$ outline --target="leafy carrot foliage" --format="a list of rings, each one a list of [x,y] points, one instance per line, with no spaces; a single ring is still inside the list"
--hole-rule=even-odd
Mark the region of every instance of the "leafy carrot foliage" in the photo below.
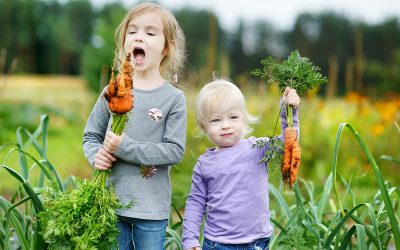
[[[327,78],[320,73],[320,68],[312,63],[309,58],[300,56],[298,50],[294,50],[286,60],[280,63],[270,56],[260,62],[264,66],[260,69],[256,69],[251,72],[251,75],[269,79],[268,82],[272,81],[276,81],[282,93],[286,87],[289,87],[295,89],[299,95],[304,95],[307,91],[327,82]]]
[[[46,210],[42,211],[38,216],[43,225],[43,231],[41,232],[50,249],[112,249],[116,244],[116,238],[118,231],[116,227],[117,219],[114,210],[122,207],[119,202],[112,188],[107,188],[105,184],[107,176],[106,171],[99,171],[97,175],[93,181],[78,181],[78,188],[66,193],[60,192],[52,192],[52,189],[48,189],[45,193],[45,198],[44,202]]]

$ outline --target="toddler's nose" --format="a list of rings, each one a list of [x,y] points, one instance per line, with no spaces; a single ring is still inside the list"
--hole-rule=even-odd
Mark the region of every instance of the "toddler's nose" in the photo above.
[[[227,129],[230,128],[230,123],[227,121],[223,121],[222,123],[222,127],[223,129]]]

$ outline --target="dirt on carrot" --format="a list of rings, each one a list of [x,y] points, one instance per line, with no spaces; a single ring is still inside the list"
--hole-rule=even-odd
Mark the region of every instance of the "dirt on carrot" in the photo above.
[[[301,157],[301,151],[299,141],[296,139],[292,144],[292,146],[290,172],[289,186],[292,187],[296,180],[297,176],[298,168],[300,167]]]
[[[294,184],[297,174],[297,170],[300,164],[300,145],[298,141],[297,130],[293,127],[287,127],[284,131],[284,152],[281,169],[282,173],[282,177],[284,182],[289,184],[290,188]]]

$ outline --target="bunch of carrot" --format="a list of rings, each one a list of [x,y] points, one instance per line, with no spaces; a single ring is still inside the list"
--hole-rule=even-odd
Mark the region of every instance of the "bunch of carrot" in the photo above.
[[[112,186],[106,187],[106,183],[110,170],[98,172],[91,182],[79,181],[77,189],[67,193],[52,193],[44,194],[45,198],[45,210],[39,214],[38,218],[41,222],[43,226],[42,235],[48,245],[48,249],[112,249],[115,247],[118,230],[116,226],[117,222],[117,217],[115,214],[115,209],[128,207],[132,204],[121,205]],[[133,107],[133,96],[132,92],[133,86],[133,68],[130,62],[130,58],[131,52],[126,57],[122,66],[122,70],[114,80],[114,72],[112,72],[108,87],[104,95],[113,114],[112,131],[117,134],[121,134],[125,126],[127,119],[127,114]]]
[[[306,57],[301,57],[298,51],[296,50],[291,53],[287,59],[280,63],[271,57],[269,57],[261,61],[261,65],[265,66],[261,69],[256,69],[250,74],[264,78],[269,78],[268,82],[272,81],[277,83],[282,93],[288,87],[295,89],[300,96],[305,94],[309,90],[319,86],[319,85],[328,81],[320,72],[320,68],[316,66]],[[292,188],[297,178],[297,174],[301,161],[301,153],[298,135],[296,130],[293,126],[293,110],[292,106],[288,105],[286,107],[286,115],[288,122],[288,126],[284,131],[284,142],[283,157],[281,165],[282,180]]]
[[[125,126],[127,119],[127,113],[133,108],[134,104],[134,97],[132,93],[133,87],[133,71],[134,69],[131,64],[131,58],[130,60],[131,53],[128,53],[126,56],[122,66],[122,70],[120,74],[118,74],[116,80],[114,77],[114,65],[113,67],[110,80],[106,92],[103,94],[108,103],[109,108],[113,114],[113,120],[111,129],[115,133],[119,135],[121,134]]]
[[[122,70],[115,80],[114,73],[114,64],[112,71],[110,80],[106,92],[103,94],[108,103],[108,106],[112,113],[113,119],[111,130],[116,134],[120,135],[125,127],[128,118],[127,113],[133,108],[134,104],[134,97],[132,92],[133,88],[133,73],[134,69],[131,64],[131,58],[130,60],[131,53],[128,53],[126,56],[122,66]],[[152,166],[141,165],[140,172],[143,178],[149,179],[151,177],[155,174],[156,168]]]

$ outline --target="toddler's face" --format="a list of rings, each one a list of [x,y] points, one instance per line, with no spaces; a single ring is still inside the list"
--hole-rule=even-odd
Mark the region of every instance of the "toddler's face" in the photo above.
[[[207,134],[209,138],[217,147],[219,149],[230,147],[235,145],[243,138],[245,125],[245,119],[242,108],[240,102],[237,97],[233,96],[226,97],[220,106],[214,108],[213,112],[210,115],[208,120],[206,121],[204,129]]]

